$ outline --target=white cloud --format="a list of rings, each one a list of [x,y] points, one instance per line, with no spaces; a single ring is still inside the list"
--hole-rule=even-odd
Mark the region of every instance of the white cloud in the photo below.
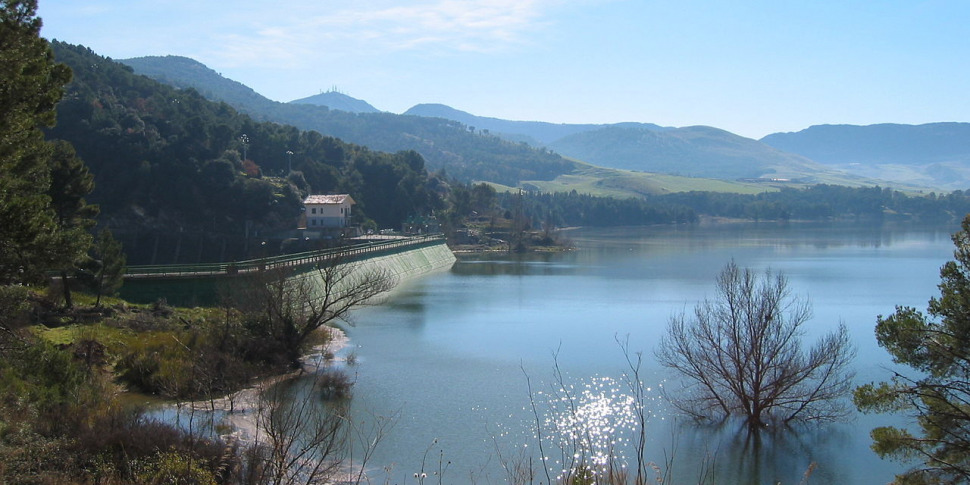
[[[360,55],[375,55],[414,50],[437,54],[464,52],[495,52],[528,43],[533,34],[549,25],[551,12],[562,0],[431,0],[416,4],[394,5],[387,2],[349,2],[335,8],[333,2],[312,2],[301,7],[277,8],[263,16],[255,15],[246,17],[250,25],[245,34],[228,34],[216,38],[211,57],[220,57],[222,65],[248,65],[273,63],[277,65],[294,65],[332,53]]]

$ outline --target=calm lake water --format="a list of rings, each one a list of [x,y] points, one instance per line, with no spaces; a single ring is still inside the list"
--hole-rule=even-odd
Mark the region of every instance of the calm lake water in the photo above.
[[[845,423],[761,436],[758,443],[732,425],[720,429],[698,426],[680,417],[662,398],[660,387],[675,388],[676,377],[656,364],[653,353],[670,316],[713,294],[713,278],[732,258],[739,266],[785,273],[794,293],[810,299],[815,313],[806,327],[805,343],[845,322],[858,347],[855,369],[859,383],[888,378],[892,362],[874,340],[876,315],[893,313],[896,304],[925,309],[928,298],[937,294],[940,265],[953,257],[950,235],[958,227],[932,228],[738,224],[706,227],[616,229],[566,232],[577,249],[562,254],[513,256],[501,255],[462,257],[454,268],[400,285],[382,305],[359,310],[348,332],[358,362],[354,406],[358,419],[395,415],[397,422],[380,445],[370,475],[376,482],[417,483],[413,473],[443,471],[444,483],[505,483],[502,459],[535,451],[535,417],[530,406],[530,382],[545,435],[560,416],[547,391],[557,388],[553,370],[558,366],[580,405],[604,404],[622,418],[624,389],[616,381],[628,368],[616,339],[628,340],[630,349],[643,352],[642,380],[650,387],[647,459],[662,465],[671,460],[673,483],[695,483],[701,470],[713,470],[717,483],[799,483],[814,462],[809,483],[886,483],[905,466],[878,458],[869,448],[869,430],[875,426],[902,423],[900,416],[855,415]],[[622,439],[626,434],[621,427],[606,434]],[[606,426],[590,418],[590,426]],[[544,450],[556,449],[551,441]]]

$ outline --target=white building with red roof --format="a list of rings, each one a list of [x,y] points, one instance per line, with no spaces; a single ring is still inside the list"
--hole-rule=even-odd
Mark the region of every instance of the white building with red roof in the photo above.
[[[337,194],[335,195],[310,195],[304,200],[306,223],[306,229],[310,230],[319,229],[348,227],[351,222],[351,210],[355,202],[349,194]]]

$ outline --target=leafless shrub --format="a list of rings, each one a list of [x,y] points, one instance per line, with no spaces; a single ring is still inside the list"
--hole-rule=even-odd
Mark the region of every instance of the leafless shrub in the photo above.
[[[351,397],[354,382],[347,372],[337,369],[329,368],[320,372],[316,379],[317,385],[320,390],[321,397],[325,400],[345,399]]]

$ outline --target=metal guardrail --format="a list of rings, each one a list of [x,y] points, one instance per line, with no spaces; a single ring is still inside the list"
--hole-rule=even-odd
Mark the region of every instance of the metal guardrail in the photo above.
[[[243,274],[276,268],[309,265],[338,258],[349,260],[358,259],[362,257],[396,252],[401,250],[444,242],[444,235],[431,235],[411,237],[402,239],[385,240],[331,249],[314,251],[225,263],[128,266],[124,278],[158,278],[216,276]]]

